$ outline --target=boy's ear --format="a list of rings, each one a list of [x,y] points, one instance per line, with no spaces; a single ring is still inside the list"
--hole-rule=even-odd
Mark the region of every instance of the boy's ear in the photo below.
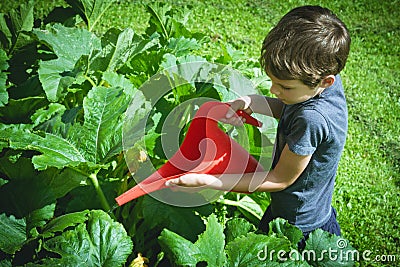
[[[320,87],[325,88],[330,87],[335,81],[335,76],[333,75],[329,75],[324,78],[323,79],[320,84]]]

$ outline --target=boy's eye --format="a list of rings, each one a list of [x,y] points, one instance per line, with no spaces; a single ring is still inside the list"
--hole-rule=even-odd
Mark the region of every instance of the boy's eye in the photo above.
[[[290,90],[292,88],[282,86],[283,89],[286,90]]]

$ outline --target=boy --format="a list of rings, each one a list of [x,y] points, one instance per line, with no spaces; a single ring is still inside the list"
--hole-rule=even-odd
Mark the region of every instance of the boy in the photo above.
[[[266,37],[262,46],[260,62],[272,82],[270,91],[278,98],[271,98],[258,95],[245,96],[231,102],[231,108],[223,122],[239,125],[243,123],[242,119],[234,116],[235,111],[242,110],[250,114],[254,112],[272,116],[279,119],[275,153],[272,168],[269,172],[260,172],[247,174],[224,174],[218,177],[206,174],[188,174],[168,182],[167,185],[174,187],[180,186],[191,187],[205,186],[220,190],[233,190],[241,192],[256,191],[271,191],[271,202],[260,223],[260,229],[267,232],[269,222],[278,217],[284,218],[301,229],[306,238],[311,231],[319,228],[340,236],[340,228],[336,220],[336,213],[331,204],[336,171],[345,142],[347,130],[347,106],[339,73],[345,66],[350,47],[350,37],[346,26],[330,10],[317,6],[304,6],[293,9],[285,15]],[[256,188],[251,188],[254,181],[261,181]]]

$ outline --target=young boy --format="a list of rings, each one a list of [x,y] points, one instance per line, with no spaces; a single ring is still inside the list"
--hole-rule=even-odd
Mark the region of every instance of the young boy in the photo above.
[[[330,10],[317,6],[304,6],[293,9],[285,15],[266,37],[263,43],[260,63],[273,83],[269,91],[278,98],[273,98],[256,95],[245,96],[231,102],[231,109],[226,115],[225,122],[240,126],[244,119],[234,116],[236,110],[243,110],[249,114],[253,112],[273,116],[279,120],[274,158],[271,171],[245,174],[224,174],[218,177],[206,174],[188,174],[168,182],[169,186],[199,187],[204,186],[221,190],[233,190],[241,192],[256,191],[271,191],[271,202],[260,223],[260,230],[268,231],[268,223],[275,218],[281,217],[300,228],[306,237],[312,231],[319,228],[340,236],[340,228],[336,220],[336,213],[331,204],[336,173],[339,161],[345,142],[347,130],[347,107],[341,80],[339,74],[345,65],[350,50],[350,37],[346,26]],[[251,181],[261,181],[256,188],[251,188]]]

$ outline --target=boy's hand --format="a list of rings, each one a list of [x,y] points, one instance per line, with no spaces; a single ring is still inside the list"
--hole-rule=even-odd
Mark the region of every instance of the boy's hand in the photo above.
[[[225,118],[220,119],[220,121],[236,126],[242,126],[245,121],[245,119],[241,117],[236,116],[236,112],[239,110],[242,110],[250,115],[252,112],[250,108],[249,109],[251,102],[251,98],[248,96],[244,96],[230,102],[229,101],[230,107],[227,113],[226,112]]]
[[[168,187],[175,191],[196,192],[203,189],[213,187],[213,185],[218,185],[222,182],[219,179],[214,176],[207,174],[203,174],[189,173],[191,174],[186,174],[174,179],[169,180],[164,184]]]

